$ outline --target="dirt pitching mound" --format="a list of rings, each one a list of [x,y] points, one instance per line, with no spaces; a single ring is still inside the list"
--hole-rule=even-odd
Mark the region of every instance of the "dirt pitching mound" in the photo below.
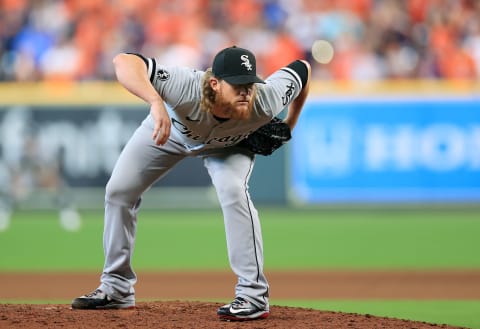
[[[267,319],[240,323],[219,321],[216,315],[216,309],[223,304],[203,301],[231,301],[236,278],[230,272],[194,272],[150,273],[139,273],[139,281],[136,288],[137,308],[130,310],[88,311],[71,309],[68,301],[91,290],[98,282],[98,273],[0,273],[1,290],[0,299],[4,304],[0,304],[0,329],[21,328],[103,329],[116,328],[200,329],[204,328],[249,329],[273,328],[278,329],[302,329],[306,328],[325,329],[331,328],[354,329],[406,328],[410,329],[445,328],[451,329],[458,327],[365,315],[276,306],[272,298],[271,313]],[[413,300],[468,300],[480,298],[480,270],[464,271],[346,271],[272,272],[268,274],[275,299],[290,299]],[[28,301],[56,301],[57,304],[17,304]]]
[[[71,310],[70,305],[46,304],[40,305],[18,304],[0,304],[0,328],[60,328],[64,329],[97,328],[105,329],[116,328],[152,328],[177,329],[184,328],[209,329],[224,328],[261,329],[265,328],[288,329],[318,328],[327,329],[347,328],[370,329],[375,328],[436,329],[443,328],[448,329],[459,328],[454,326],[429,324],[428,323],[365,315],[314,310],[312,309],[272,306],[270,315],[267,319],[244,322],[229,322],[219,321],[216,315],[216,310],[221,304],[217,303],[175,301],[163,301],[159,302],[138,302],[136,308],[127,310]]]

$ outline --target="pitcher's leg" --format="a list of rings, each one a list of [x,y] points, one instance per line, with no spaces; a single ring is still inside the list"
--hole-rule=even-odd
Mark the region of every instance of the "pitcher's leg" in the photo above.
[[[228,253],[231,268],[238,278],[236,286],[236,296],[241,297],[264,309],[268,310],[268,293],[269,287],[263,271],[264,260],[263,255],[263,245],[261,228],[258,213],[251,200],[248,190],[248,182],[253,167],[254,159],[252,155],[248,154],[235,153],[231,154],[210,155],[204,158],[205,163],[217,192],[218,198],[223,211]]]
[[[121,154],[116,164],[111,177],[106,187],[104,233],[103,242],[105,261],[101,281],[100,289],[114,298],[133,298],[134,290],[133,286],[136,282],[136,276],[130,264],[135,243],[137,222],[137,213],[140,203],[142,193],[146,190],[158,179],[184,157],[180,155],[174,155],[168,143],[160,149],[152,145],[151,138],[151,130],[141,125],[127,144]]]

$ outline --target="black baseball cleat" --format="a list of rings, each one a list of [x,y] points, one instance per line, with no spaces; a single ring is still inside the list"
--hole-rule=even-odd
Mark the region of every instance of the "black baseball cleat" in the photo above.
[[[71,305],[72,309],[127,309],[135,307],[135,300],[116,300],[109,296],[100,289],[96,289],[96,290],[89,294],[84,295],[73,300]]]
[[[260,308],[240,297],[236,297],[230,304],[227,304],[219,308],[217,312],[220,320],[229,321],[246,321],[250,320],[263,319],[268,317],[269,313],[268,309]]]

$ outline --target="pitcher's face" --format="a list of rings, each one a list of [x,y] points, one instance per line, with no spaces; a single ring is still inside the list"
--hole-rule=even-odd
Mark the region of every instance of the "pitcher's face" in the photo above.
[[[253,103],[254,87],[253,83],[241,85],[232,85],[223,80],[214,79],[217,81],[211,86],[216,92],[216,96],[214,110],[214,115],[223,118],[242,119],[246,119],[250,117],[250,115]]]

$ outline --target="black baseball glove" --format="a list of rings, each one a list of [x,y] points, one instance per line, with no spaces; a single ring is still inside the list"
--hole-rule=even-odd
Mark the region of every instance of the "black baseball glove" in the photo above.
[[[266,156],[271,155],[276,150],[286,143],[291,139],[291,131],[289,126],[279,118],[274,117],[271,121],[253,132],[246,138],[239,143],[239,145],[248,149],[254,153]]]

